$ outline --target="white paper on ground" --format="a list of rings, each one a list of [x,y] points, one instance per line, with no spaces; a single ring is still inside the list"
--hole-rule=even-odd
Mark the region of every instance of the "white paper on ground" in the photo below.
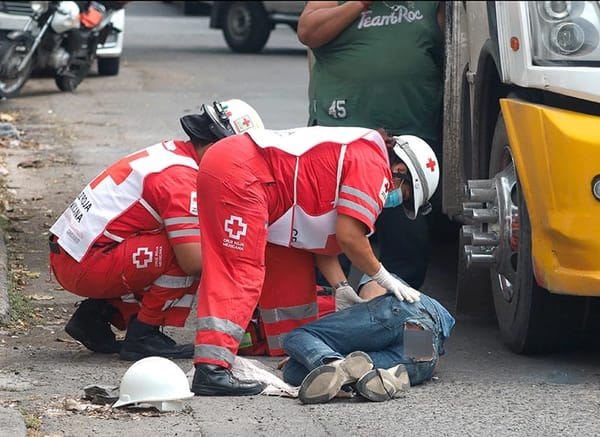
[[[297,398],[298,396],[299,387],[292,386],[286,383],[261,362],[257,360],[236,356],[232,369],[232,373],[238,378],[242,380],[251,380],[263,382],[268,385],[262,393],[262,395],[279,396]],[[186,374],[191,384],[194,374],[195,369],[193,366]]]

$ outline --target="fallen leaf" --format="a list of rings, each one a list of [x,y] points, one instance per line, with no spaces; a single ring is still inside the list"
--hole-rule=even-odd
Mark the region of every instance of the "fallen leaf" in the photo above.
[[[24,161],[17,164],[17,167],[24,168],[40,168],[44,166],[44,162],[42,160],[36,159],[32,159],[34,160]]]

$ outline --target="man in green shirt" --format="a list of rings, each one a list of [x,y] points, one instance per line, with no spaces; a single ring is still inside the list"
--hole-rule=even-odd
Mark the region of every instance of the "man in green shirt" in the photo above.
[[[414,135],[422,138],[431,145],[437,155],[441,157],[441,128],[443,81],[443,35],[444,11],[443,2],[413,1],[308,1],[299,21],[298,38],[313,51],[315,61],[311,69],[309,89],[309,125],[379,127],[394,135]],[[408,219],[401,208],[384,209],[377,223],[377,235],[382,261],[387,262],[391,270],[414,287],[419,288],[424,280],[430,253],[430,242],[428,226],[424,217],[418,216],[413,220]]]

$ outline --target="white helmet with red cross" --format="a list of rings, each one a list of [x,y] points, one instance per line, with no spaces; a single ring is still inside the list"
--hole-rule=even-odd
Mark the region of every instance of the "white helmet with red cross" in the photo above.
[[[237,99],[232,99],[219,103],[223,111],[228,118],[229,123],[236,134],[242,133],[251,128],[255,127],[264,129],[264,125],[261,118],[254,108],[244,101]],[[219,105],[215,103],[214,106]]]
[[[396,143],[393,148],[394,154],[405,163],[411,175],[412,189],[412,195],[410,199],[403,204],[407,217],[414,220],[419,213],[423,215],[428,214],[431,210],[431,205],[429,201],[437,188],[440,174],[438,160],[432,148],[422,139],[418,137],[410,135],[394,136]]]
[[[258,113],[247,103],[238,99],[233,99],[220,102],[215,101],[212,105],[202,103],[199,113],[187,115],[180,119],[181,124],[185,132],[189,135],[192,140],[199,141],[203,143],[210,142],[214,142],[229,136],[242,133],[252,128],[264,128],[264,125]]]

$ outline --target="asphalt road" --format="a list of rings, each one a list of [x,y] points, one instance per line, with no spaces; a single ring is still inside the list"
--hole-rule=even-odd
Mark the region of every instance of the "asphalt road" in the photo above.
[[[600,434],[600,355],[596,352],[578,351],[560,355],[529,357],[513,355],[502,344],[494,321],[459,319],[434,381],[411,389],[404,398],[379,404],[357,401],[338,401],[318,406],[304,406],[292,399],[272,397],[228,398],[196,397],[186,402],[190,407],[183,413],[154,416],[137,413],[114,415],[65,411],[63,399],[80,397],[83,386],[92,383],[117,384],[130,363],[121,362],[114,356],[96,356],[69,342],[61,327],[78,298],[59,290],[48,279],[44,232],[83,185],[116,158],[162,139],[183,137],[178,118],[215,99],[242,98],[256,107],[268,127],[278,129],[305,125],[307,118],[307,93],[308,73],[306,53],[290,28],[278,26],[261,55],[241,55],[230,52],[219,31],[209,29],[207,17],[183,17],[178,4],[157,2],[132,2],[128,7],[124,52],[119,76],[107,78],[90,75],[73,95],[60,93],[51,78],[36,78],[28,82],[18,98],[0,103],[0,112],[21,112],[19,127],[39,143],[31,149],[3,149],[10,175],[8,185],[18,200],[14,202],[27,216],[11,236],[8,248],[18,253],[31,272],[41,272],[40,278],[30,277],[24,291],[28,296],[51,296],[51,301],[36,300],[44,315],[36,326],[23,331],[0,329],[0,404],[40,418],[42,434],[73,436],[98,435],[258,436],[436,435],[579,436]],[[423,292],[433,295],[453,310],[456,248],[452,242],[437,245]],[[170,331],[178,340],[193,339],[193,322],[184,329]],[[45,163],[40,168],[17,166],[36,157]],[[186,372],[192,365],[184,359],[178,363]],[[273,367],[276,359],[261,360]]]

